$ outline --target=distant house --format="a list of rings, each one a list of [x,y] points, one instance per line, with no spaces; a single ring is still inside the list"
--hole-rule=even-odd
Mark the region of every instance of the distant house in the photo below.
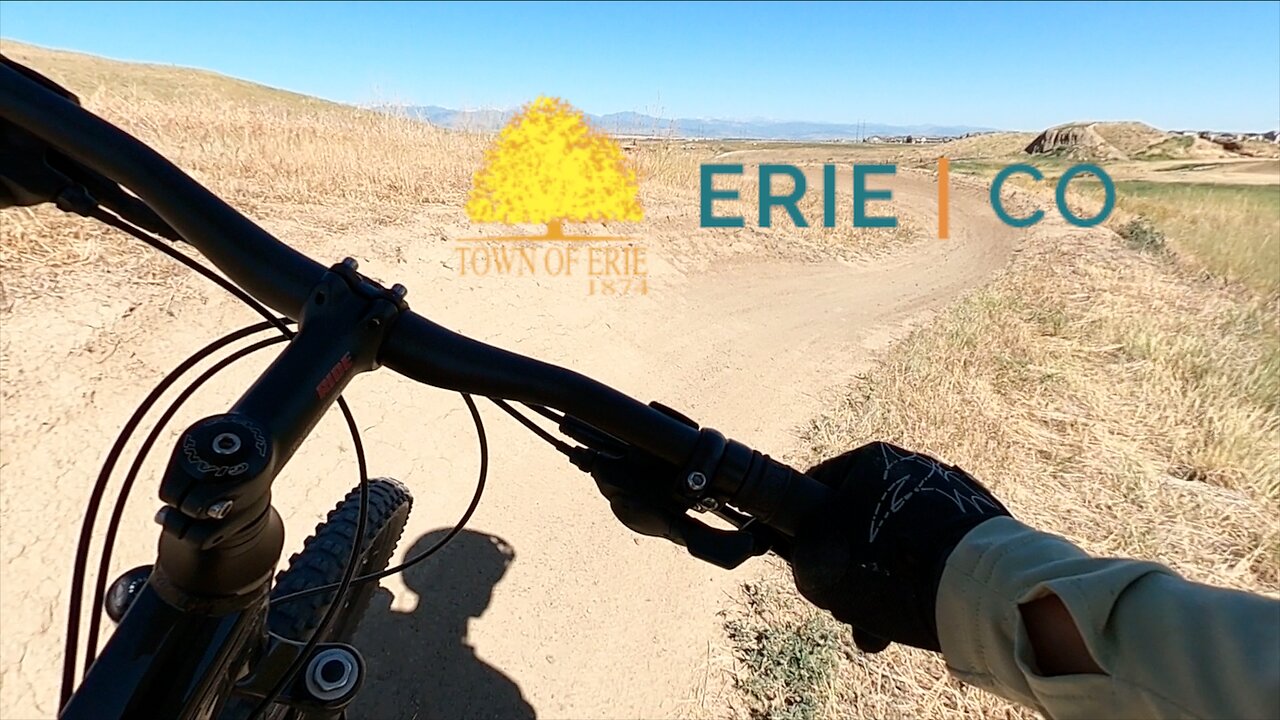
[[[871,143],[883,143],[886,141],[879,136],[872,136],[865,139],[864,142]]]

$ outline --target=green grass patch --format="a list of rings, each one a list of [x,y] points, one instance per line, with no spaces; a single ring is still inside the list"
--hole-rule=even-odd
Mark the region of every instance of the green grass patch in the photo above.
[[[981,159],[954,159],[950,161],[950,170],[955,173],[974,176],[990,180],[1006,167],[1013,164],[1025,164],[1037,168],[1045,176],[1045,181],[1033,181],[1028,175],[1020,173],[1011,177],[1009,182],[1016,185],[1021,184],[1028,186],[1047,186],[1046,181],[1051,183],[1071,166],[1077,163],[1066,158],[1055,155],[1013,157],[999,160]]]
[[[736,685],[748,700],[750,717],[772,720],[810,720],[827,716],[831,686],[834,681],[842,651],[839,626],[827,616],[804,604],[796,602],[794,596],[777,583],[765,580],[745,583],[742,587],[743,614],[725,622],[725,629],[737,660],[745,666],[745,672],[738,674]]]
[[[1187,152],[1194,143],[1194,138],[1180,135],[1166,139],[1139,152],[1139,158],[1146,160],[1179,159],[1185,158]]]
[[[1116,228],[1116,232],[1123,238],[1130,249],[1161,255],[1168,253],[1166,239],[1163,233],[1144,217],[1138,217]]]

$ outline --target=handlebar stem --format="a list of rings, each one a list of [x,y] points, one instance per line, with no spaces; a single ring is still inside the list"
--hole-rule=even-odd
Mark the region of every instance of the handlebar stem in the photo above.
[[[280,519],[270,504],[270,486],[307,435],[356,374],[377,368],[377,357],[389,328],[404,306],[402,298],[356,274],[353,260],[330,269],[316,286],[303,309],[299,332],[227,414],[211,416],[193,424],[179,439],[161,483],[160,498],[166,505],[157,517],[162,527],[158,567],[176,592],[170,600],[244,595],[271,575],[279,558],[284,536]]]

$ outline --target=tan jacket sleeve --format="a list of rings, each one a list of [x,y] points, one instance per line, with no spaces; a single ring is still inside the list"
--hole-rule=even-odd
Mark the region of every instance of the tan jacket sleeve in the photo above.
[[[1135,560],[1093,558],[1063,538],[1034,530],[1009,517],[991,519],[969,532],[949,558],[940,585],[937,610],[940,643],[950,671],[961,680],[1035,708],[1053,719],[1166,717],[1189,718],[1280,718],[1280,602],[1265,597],[1188,582],[1160,564]],[[1085,674],[1048,677],[1039,675],[1017,605],[1053,592],[1071,613],[1088,649],[1106,675]]]

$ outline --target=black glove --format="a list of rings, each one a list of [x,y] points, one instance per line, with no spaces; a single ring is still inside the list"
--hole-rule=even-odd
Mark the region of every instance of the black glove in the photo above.
[[[1011,514],[985,487],[961,469],[887,443],[875,442],[828,460],[808,470],[808,475],[837,489],[832,502],[807,522],[795,539],[792,564],[797,587],[805,598],[852,626],[856,645],[866,652],[880,652],[892,641],[940,652],[936,616],[936,595],[946,560],[964,535],[987,519]]]

